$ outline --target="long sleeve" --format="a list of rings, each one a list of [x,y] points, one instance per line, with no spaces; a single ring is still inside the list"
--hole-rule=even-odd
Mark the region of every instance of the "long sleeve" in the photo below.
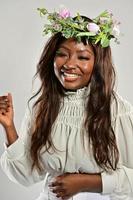
[[[117,114],[115,121],[114,131],[116,135],[116,138],[120,156],[119,162],[117,170],[111,173],[102,172],[103,191],[103,194],[114,194],[115,198],[113,199],[133,199],[133,150],[132,152],[133,146],[133,107],[126,101],[121,98],[121,97],[117,96],[117,98],[118,102],[117,107],[113,108]]]
[[[2,155],[0,160],[2,168],[5,173],[9,178],[11,180],[14,182],[19,183],[25,186],[32,185],[32,184],[37,182],[43,180],[46,174],[46,172],[42,173],[44,174],[39,174],[37,170],[31,170],[32,163],[31,159],[29,155],[29,151],[31,135],[31,128],[32,118],[29,110],[27,107],[26,112],[24,118],[22,122],[21,127],[19,133],[19,137],[13,144],[8,147],[5,147],[5,151]]]

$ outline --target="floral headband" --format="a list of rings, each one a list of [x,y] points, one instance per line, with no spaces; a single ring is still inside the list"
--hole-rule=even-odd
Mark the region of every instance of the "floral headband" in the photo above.
[[[59,12],[54,11],[53,13],[49,13],[45,8],[39,8],[37,10],[40,12],[40,16],[46,16],[47,14],[47,19],[50,23],[49,24],[45,24],[44,27],[43,33],[47,34],[50,33],[54,34],[59,32],[63,34],[61,35],[68,39],[69,38],[74,37],[80,42],[82,37],[86,37],[88,39],[93,43],[96,44],[99,42],[103,48],[109,46],[111,38],[112,39],[113,38],[116,43],[119,43],[118,38],[118,37],[120,33],[119,26],[120,22],[116,21],[113,17],[113,13],[110,13],[106,10],[103,12],[98,16],[96,18],[92,19],[92,22],[89,22],[78,13],[77,12],[77,16],[73,18],[71,15],[69,10],[65,8],[61,8]]]

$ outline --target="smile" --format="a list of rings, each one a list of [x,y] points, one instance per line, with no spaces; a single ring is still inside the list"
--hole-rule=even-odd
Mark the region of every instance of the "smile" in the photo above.
[[[69,73],[65,72],[62,74],[66,77],[72,77],[76,78],[80,76],[77,74]]]
[[[80,76],[80,75],[74,73],[62,72],[62,76],[64,80],[64,81],[68,82],[72,82],[77,80]]]

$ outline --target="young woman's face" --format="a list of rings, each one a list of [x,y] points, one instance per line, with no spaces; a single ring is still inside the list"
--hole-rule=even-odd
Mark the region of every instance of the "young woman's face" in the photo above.
[[[90,45],[85,45],[81,42],[82,43],[79,43],[73,39],[69,39],[65,41],[59,46],[59,48],[56,53],[56,55],[54,61],[54,68],[55,74],[58,79],[62,85],[65,89],[73,90],[81,88],[88,85],[92,72],[94,64],[94,54],[92,49]]]

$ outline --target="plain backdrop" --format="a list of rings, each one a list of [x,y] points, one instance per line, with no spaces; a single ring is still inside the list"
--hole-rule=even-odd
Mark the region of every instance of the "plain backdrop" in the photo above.
[[[133,15],[133,0],[101,0],[103,1],[95,0],[74,0],[70,1],[64,0],[14,0],[0,0],[0,96],[11,92],[13,97],[15,112],[15,123],[18,131],[25,111],[27,100],[33,93],[37,85],[35,83],[34,89],[32,89],[32,79],[36,71],[36,66],[47,37],[42,37],[43,21],[39,16],[37,9],[39,7],[45,7],[52,11],[54,9],[58,10],[59,6],[63,4],[70,9],[71,13],[75,13],[78,12],[91,18],[95,17],[101,12],[107,9],[112,12],[117,19],[121,22],[121,30],[122,34],[120,38],[120,45],[114,44],[113,41],[111,43],[113,58],[117,71],[118,78],[117,79],[117,90],[121,95],[133,104],[132,81],[133,69],[132,60],[133,44],[132,35],[133,27],[132,29]],[[0,168],[0,200],[12,200],[16,199],[23,200],[34,200],[38,195],[41,190],[42,183],[37,184],[28,188],[12,183],[6,176]],[[5,140],[4,131],[1,125],[0,128],[0,156],[4,150],[3,143]]]

